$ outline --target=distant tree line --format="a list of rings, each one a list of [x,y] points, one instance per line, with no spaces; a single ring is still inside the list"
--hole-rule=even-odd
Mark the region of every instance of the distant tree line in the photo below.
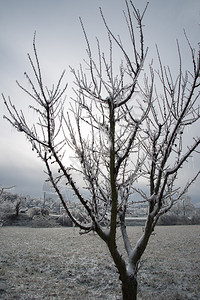
[[[1,189],[0,192],[0,225],[12,225],[14,220],[19,217],[23,215],[26,220],[33,221],[32,223],[33,227],[46,227],[63,226],[72,227],[73,223],[67,214],[62,212],[60,209],[60,203],[54,199],[45,195],[45,201],[41,198],[32,198],[29,196],[24,196]],[[186,196],[185,198],[171,209],[171,211],[161,217],[158,224],[161,225],[183,225],[200,224],[200,210],[193,205],[189,196]],[[85,217],[86,219],[86,214],[78,204],[71,202],[71,208],[78,221],[84,223]],[[28,217],[29,219],[25,218]]]

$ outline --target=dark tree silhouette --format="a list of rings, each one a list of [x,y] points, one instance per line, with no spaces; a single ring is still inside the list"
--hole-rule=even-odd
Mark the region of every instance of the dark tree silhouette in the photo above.
[[[65,108],[64,94],[67,86],[62,87],[64,71],[55,87],[49,88],[44,85],[34,37],[33,44],[34,60],[28,55],[29,60],[32,67],[36,83],[25,73],[31,89],[26,89],[18,82],[19,87],[34,100],[35,104],[30,106],[39,118],[32,126],[28,124],[27,117],[13,105],[10,99],[3,98],[9,114],[5,118],[19,131],[24,133],[45,165],[48,178],[58,195],[69,217],[84,233],[94,230],[107,245],[119,274],[122,285],[123,300],[132,300],[137,298],[137,281],[138,265],[148,243],[149,239],[160,216],[167,212],[181,198],[198,176],[200,171],[183,186],[177,185],[178,174],[183,166],[198,149],[200,137],[193,137],[193,143],[187,145],[187,150],[184,150],[185,129],[192,126],[199,121],[200,52],[195,53],[186,36],[186,42],[191,52],[192,73],[188,71],[183,72],[182,67],[181,52],[177,41],[179,64],[176,77],[172,76],[170,69],[163,66],[159,52],[158,51],[159,71],[155,71],[151,63],[147,70],[145,63],[148,49],[144,46],[143,21],[147,6],[142,13],[137,10],[131,0],[125,0],[126,10],[124,14],[130,40],[130,45],[124,45],[120,39],[113,34],[108,25],[101,10],[102,19],[108,34],[109,48],[108,58],[101,50],[99,40],[97,40],[97,49],[98,59],[95,61],[87,35],[81,20],[81,24],[87,45],[88,59],[85,66],[81,65],[79,70],[71,69],[75,79],[74,91],[75,95],[67,112]],[[131,245],[126,226],[126,211],[139,198],[148,206],[147,220],[141,236],[135,245]],[[84,213],[84,221],[80,222],[73,214],[62,192],[65,185],[72,190],[74,195],[83,207]],[[113,49],[118,49],[121,53],[122,60],[117,67],[114,62]],[[120,229],[126,255],[122,255],[118,246],[119,240],[116,235]],[[66,158],[69,148],[74,151],[74,163],[70,164]],[[158,94],[155,87],[156,82],[162,90],[162,95]],[[146,182],[148,189],[141,189],[140,182]]]

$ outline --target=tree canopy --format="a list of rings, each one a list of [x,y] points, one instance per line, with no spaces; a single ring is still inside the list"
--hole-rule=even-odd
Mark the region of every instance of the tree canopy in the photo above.
[[[93,230],[105,241],[120,275],[122,286],[123,299],[136,299],[138,263],[147,245],[149,239],[160,216],[167,212],[183,196],[190,186],[198,177],[200,170],[182,187],[176,184],[178,177],[183,166],[189,160],[193,153],[199,153],[200,137],[194,136],[192,143],[184,147],[185,131],[199,121],[200,52],[193,49],[185,33],[186,41],[191,53],[192,72],[183,70],[183,65],[179,43],[177,43],[179,67],[175,76],[171,73],[170,68],[163,65],[158,49],[157,54],[159,65],[159,70],[154,70],[153,64],[145,65],[148,49],[144,44],[143,21],[147,7],[141,12],[134,6],[131,0],[125,0],[126,10],[124,14],[132,50],[131,54],[118,36],[113,34],[101,9],[100,11],[104,25],[107,31],[109,44],[108,56],[102,52],[100,43],[97,38],[97,59],[95,59],[82,20],[80,20],[87,47],[88,58],[77,70],[71,67],[71,71],[74,76],[74,96],[66,112],[65,107],[65,94],[67,90],[67,84],[62,85],[65,73],[63,72],[56,85],[50,88],[44,85],[41,69],[34,36],[33,45],[34,57],[28,56],[36,82],[25,72],[31,90],[17,82],[18,86],[30,97],[34,100],[35,104],[30,106],[38,117],[37,121],[30,125],[27,117],[8,100],[3,96],[9,115],[5,117],[17,130],[24,133],[31,144],[33,149],[44,162],[48,178],[57,193],[70,219],[86,233]],[[138,196],[148,207],[147,219],[144,231],[136,245],[132,246],[127,233],[125,220],[127,208],[137,200]],[[82,205],[86,214],[84,222],[79,222],[73,214],[62,192],[65,185],[71,189],[76,198]],[[127,262],[118,249],[117,230],[119,225],[125,249],[128,256]],[[69,148],[73,150],[76,164],[66,164],[66,158]],[[116,67],[114,57],[114,48],[121,52],[121,63]],[[143,189],[137,182],[145,182],[148,188]],[[79,186],[80,181],[83,185]]]

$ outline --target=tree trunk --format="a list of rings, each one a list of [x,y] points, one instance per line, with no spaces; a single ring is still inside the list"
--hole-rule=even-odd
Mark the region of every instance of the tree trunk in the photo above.
[[[122,299],[125,300],[137,300],[137,280],[136,276],[132,276],[128,275],[123,280],[120,278],[122,282]]]
[[[15,207],[15,212],[16,216],[19,216],[20,206],[21,202],[20,201],[18,202],[17,203]]]
[[[128,267],[126,264],[122,256],[119,252],[115,243],[113,247],[113,245],[109,243],[107,244],[114,262],[116,267],[119,274],[119,280],[121,281],[122,295],[122,299],[125,300],[137,300],[137,267],[130,259]]]

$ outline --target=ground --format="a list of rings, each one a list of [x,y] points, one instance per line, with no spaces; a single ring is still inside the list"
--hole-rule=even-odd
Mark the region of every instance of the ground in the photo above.
[[[0,300],[26,300],[33,299],[38,300],[42,299],[55,300],[118,300],[121,296],[117,273],[105,245],[93,232],[88,235],[79,235],[78,228],[38,228],[16,227],[0,227]],[[158,226],[155,230],[155,234],[151,238],[150,242],[141,262],[139,274],[139,289],[138,300],[195,300],[200,299],[200,266],[199,262],[200,248],[200,226],[196,225],[192,226]],[[142,232],[142,227],[129,227],[128,231],[134,243]]]

